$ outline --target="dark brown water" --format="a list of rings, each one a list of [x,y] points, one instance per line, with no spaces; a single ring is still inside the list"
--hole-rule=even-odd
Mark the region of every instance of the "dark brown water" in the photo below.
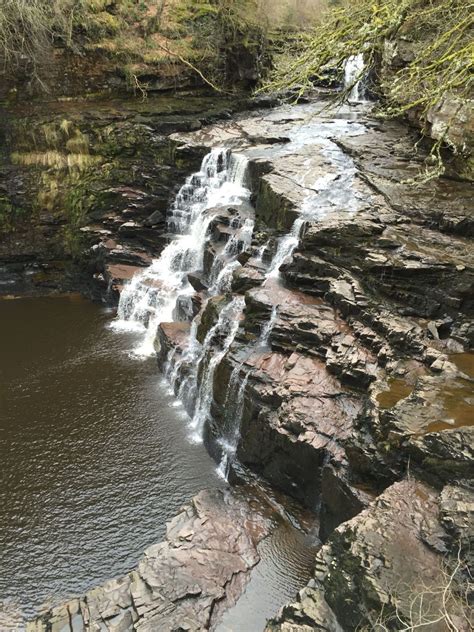
[[[155,362],[129,357],[128,350],[137,346],[133,334],[119,333],[108,328],[112,312],[74,296],[57,298],[0,300],[0,632],[23,629],[23,622],[47,604],[53,605],[134,568],[146,547],[161,540],[165,532],[165,523],[200,489],[224,485],[204,447],[188,442],[188,420],[159,376]],[[225,616],[218,629],[227,632],[256,632],[263,629],[266,621],[309,580],[318,541],[315,535],[305,535],[314,518],[308,517],[302,532],[280,516],[287,510],[275,510],[275,530],[259,547],[262,560],[252,573],[242,598]],[[282,507],[268,489],[263,503]],[[252,486],[248,496],[256,494]]]
[[[162,539],[166,520],[175,515],[182,504],[203,488],[220,485],[213,463],[203,447],[189,444],[186,423],[158,375],[154,360],[138,361],[129,357],[126,350],[133,347],[133,336],[110,331],[106,326],[112,315],[104,309],[78,298],[0,300],[0,630],[13,629],[9,622],[21,612],[28,616],[47,602],[57,602],[132,569],[146,547]]]
[[[381,409],[389,409],[395,406],[400,401],[408,397],[413,391],[414,387],[402,379],[393,379],[389,381],[388,390],[382,391],[377,396],[377,400]]]

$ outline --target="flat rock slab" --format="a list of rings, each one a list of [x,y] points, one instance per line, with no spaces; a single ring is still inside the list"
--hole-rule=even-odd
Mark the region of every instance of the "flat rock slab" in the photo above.
[[[92,590],[82,597],[56,607],[28,624],[26,632],[170,632],[176,630],[196,631],[212,629],[220,612],[237,601],[248,578],[249,571],[258,563],[257,543],[268,534],[269,524],[267,520],[249,509],[248,505],[229,492],[215,491],[202,491],[167,526],[166,540],[147,549],[135,570],[122,578],[109,581],[102,586]]]
[[[107,265],[105,271],[106,277],[110,285],[115,289],[121,291],[123,287],[124,283],[131,280],[135,275],[141,271],[141,268],[137,266],[121,264],[114,264],[112,265]]]

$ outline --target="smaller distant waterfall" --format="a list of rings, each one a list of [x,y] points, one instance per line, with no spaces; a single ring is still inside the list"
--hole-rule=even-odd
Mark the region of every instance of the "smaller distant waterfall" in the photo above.
[[[257,263],[262,263],[263,261],[264,256],[269,247],[269,241],[267,240],[263,245],[258,248],[254,255],[254,258]]]
[[[226,244],[222,252],[215,259],[209,276],[210,286],[209,293],[213,295],[222,293],[230,289],[233,273],[240,265],[237,258],[241,253],[249,249],[251,245],[254,227],[254,219],[250,218],[246,218],[242,224],[240,219],[235,220],[234,228],[235,232]]]
[[[227,481],[231,465],[235,456],[240,436],[240,427],[244,410],[246,388],[251,374],[249,371],[243,379],[239,386],[238,381],[239,375],[237,371],[235,378],[233,374],[229,388],[229,392],[233,394],[234,398],[232,409],[228,411],[229,419],[227,423],[233,427],[233,432],[229,438],[222,437],[219,441],[222,451],[221,461],[217,470],[220,476]]]
[[[344,70],[345,74],[344,87],[350,90],[348,97],[349,102],[357,103],[364,101],[364,89],[363,80],[365,72],[364,54],[357,54],[349,57],[346,61]]]

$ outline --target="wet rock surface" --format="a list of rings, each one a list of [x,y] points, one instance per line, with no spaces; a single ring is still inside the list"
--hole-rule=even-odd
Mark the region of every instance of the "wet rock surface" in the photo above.
[[[214,628],[221,609],[235,602],[245,585],[250,570],[260,560],[256,546],[268,532],[269,522],[257,513],[251,511],[245,501],[238,500],[234,493],[216,492],[200,492],[168,525],[166,540],[147,549],[137,568],[123,578],[110,581],[103,586],[94,589],[82,597],[55,608],[28,625],[27,632],[44,632],[51,630],[73,632],[103,630],[117,632],[140,631],[205,630]]]
[[[257,223],[251,252],[233,274],[232,291],[245,294],[244,316],[232,346],[215,371],[209,438],[217,440],[225,431],[230,403],[227,395],[237,377],[243,388],[237,459],[310,508],[321,507],[321,537],[328,542],[327,568],[345,566],[344,550],[361,545],[337,580],[318,581],[303,591],[299,605],[287,608],[273,630],[355,629],[359,622],[376,621],[375,612],[389,602],[388,589],[407,558],[404,542],[417,561],[406,571],[409,575],[417,565],[428,580],[441,581],[441,558],[457,554],[438,516],[442,501],[438,491],[451,483],[457,490],[469,490],[472,480],[472,372],[466,371],[472,339],[474,249],[471,238],[471,190],[466,183],[444,179],[411,186],[406,182],[421,174],[423,155],[413,152],[414,134],[399,124],[378,125],[363,113],[357,121],[320,113],[309,105],[233,121],[186,135],[173,135],[177,154],[194,146],[212,146],[218,139],[249,158],[248,183],[253,193]],[[465,534],[466,521],[473,519],[460,491],[451,509],[457,516],[456,532]],[[354,584],[358,566],[369,569],[375,559],[381,560],[380,578],[375,571]],[[216,320],[207,309],[201,318],[201,339]],[[262,347],[260,339],[268,321],[272,321],[271,334]],[[409,470],[418,480],[399,483]],[[410,517],[406,524],[398,524],[400,514]],[[426,520],[434,531],[427,534],[422,522]],[[285,143],[273,143],[275,137],[286,138]],[[466,361],[451,362],[453,355]]]
[[[249,156],[249,184],[254,192],[257,219],[267,231],[287,232],[298,216],[305,220],[301,239],[293,249],[293,256],[282,260],[280,277],[265,280],[269,265],[251,258],[234,273],[233,290],[246,292],[245,320],[236,344],[216,374],[216,412],[224,403],[218,392],[226,392],[232,368],[244,358],[242,375],[251,370],[248,388],[249,410],[244,412],[239,456],[288,491],[291,483],[304,498],[303,471],[312,490],[322,461],[330,457],[339,468],[349,463],[350,477],[357,483],[375,456],[388,482],[402,471],[410,455],[417,453],[416,462],[425,463],[428,439],[439,454],[444,453],[437,440],[421,437],[417,425],[436,408],[435,418],[447,432],[451,428],[443,398],[461,391],[467,408],[472,404],[467,393],[473,384],[454,374],[442,357],[470,346],[474,252],[468,236],[470,189],[465,184],[444,179],[410,188],[405,181],[419,173],[422,156],[414,155],[412,134],[402,125],[390,124],[381,127],[363,116],[358,121],[319,114],[316,107],[302,107],[234,121],[185,136],[173,135],[178,154],[193,145],[211,145],[218,139]],[[416,389],[411,398],[379,416],[378,397],[383,382],[409,373]],[[311,444],[315,449],[314,459],[283,483],[277,466],[267,466],[268,451],[260,447],[275,443],[274,460],[279,462],[285,451],[281,442],[288,444],[290,463],[299,444],[304,455]],[[271,334],[271,353],[259,360],[245,359],[245,348],[263,326],[275,305],[279,313]],[[397,459],[386,453],[395,449],[393,429],[388,428],[388,418],[406,426]],[[470,433],[468,414],[455,412],[463,433]],[[294,373],[307,375],[304,387],[293,384]],[[339,447],[317,455],[317,447],[328,446],[328,440]],[[447,448],[445,454],[462,463],[465,457]],[[426,423],[421,434],[431,435],[437,422],[432,426]],[[282,145],[273,145],[274,134],[288,140]],[[276,248],[277,238],[269,241],[270,260]],[[422,390],[430,391],[430,403],[420,400]],[[454,225],[462,227],[462,238],[455,235]],[[341,488],[347,484],[347,475],[341,473]],[[321,388],[313,393],[312,376]],[[419,408],[409,410],[411,399]],[[312,431],[325,437],[316,441]],[[418,363],[415,372],[406,367]],[[449,434],[437,433],[448,441]]]
[[[95,297],[117,302],[119,289],[128,276],[117,276],[110,266],[148,266],[152,257],[157,256],[168,242],[166,213],[179,185],[189,173],[197,168],[203,155],[202,149],[189,152],[174,160],[168,139],[171,133],[195,130],[243,107],[243,102],[214,99],[196,89],[192,94],[154,96],[145,101],[115,98],[14,105],[0,105],[2,124],[0,130],[3,140],[0,155],[0,293],[38,295],[78,288]]]
[[[192,289],[177,306],[171,323],[160,323],[155,344],[160,367],[167,375],[175,367],[172,384],[189,409],[197,399],[202,411],[203,436],[230,480],[246,467],[321,516],[320,535],[325,544],[317,558],[315,576],[294,604],[287,606],[267,630],[351,630],[374,623],[383,612],[406,621],[413,616],[407,591],[413,593],[421,574],[429,589],[423,606],[435,622],[442,582],[461,550],[464,566],[472,517],[472,376],[474,251],[471,232],[470,189],[466,183],[444,179],[409,187],[423,167],[423,152],[415,153],[413,133],[400,124],[380,124],[365,110],[320,110],[325,102],[242,115],[225,122],[170,136],[174,165],[189,165],[213,146],[225,146],[249,159],[245,178],[254,208],[247,203],[210,208],[202,267],[186,275]],[[129,213],[116,233],[101,235],[98,250],[108,252],[101,282],[114,291],[148,262],[150,232],[163,225],[159,214],[137,222]],[[186,609],[190,625],[212,626],[209,601],[223,598],[203,591],[185,595],[184,604],[203,610],[198,616]],[[238,254],[221,286],[217,281],[230,243]],[[231,313],[225,327],[218,326],[232,298],[244,307]],[[449,611],[463,631],[465,614],[453,602]],[[248,219],[256,222],[250,246],[241,236]],[[171,622],[183,606],[179,598],[169,615],[159,612]],[[202,350],[201,357],[188,353],[191,344]],[[432,630],[445,630],[439,617]],[[125,244],[143,244],[129,252]]]
[[[450,582],[460,581],[460,568],[451,569],[444,567],[438,551],[446,551],[446,543],[449,539],[441,524],[439,511],[447,490],[441,495],[434,489],[414,480],[407,480],[390,486],[369,508],[337,529],[317,555],[315,575],[306,588],[301,591],[296,602],[283,608],[278,618],[268,625],[267,631],[354,630],[365,624],[392,626],[408,625],[410,630],[423,620],[430,630],[446,630],[450,615],[460,630],[469,630],[469,607],[461,601],[456,605],[443,603],[443,593]],[[461,499],[464,492],[460,490],[451,505],[452,509],[463,508]],[[444,601],[451,601],[452,593]]]

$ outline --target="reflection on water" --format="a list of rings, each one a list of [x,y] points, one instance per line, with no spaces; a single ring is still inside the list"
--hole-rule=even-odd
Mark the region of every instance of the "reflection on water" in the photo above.
[[[268,619],[276,615],[283,604],[294,600],[298,592],[308,581],[314,568],[315,557],[319,543],[314,534],[307,534],[296,529],[286,522],[281,522],[268,538],[262,541],[258,548],[262,560],[253,571],[249,582],[242,596],[234,607],[224,614],[216,632],[259,632],[264,629]]]

